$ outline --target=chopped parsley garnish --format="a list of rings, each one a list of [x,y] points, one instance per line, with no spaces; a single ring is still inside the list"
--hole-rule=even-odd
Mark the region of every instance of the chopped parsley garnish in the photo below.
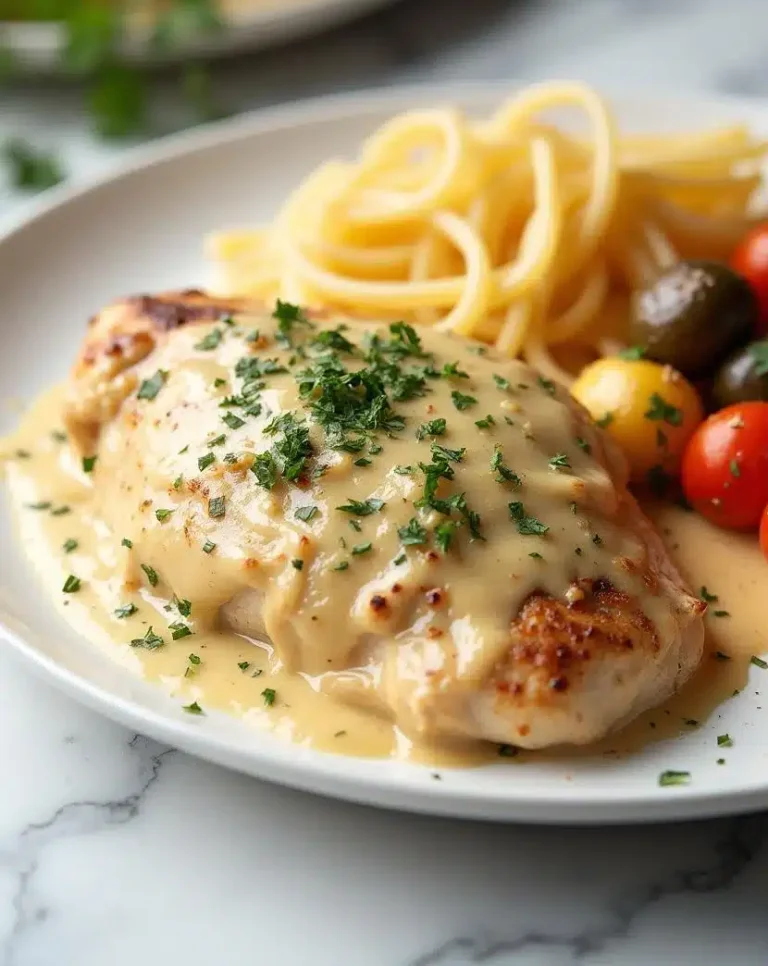
[[[603,542],[599,534],[594,533],[591,538],[592,543],[597,546],[601,546]]]
[[[358,520],[354,519],[350,519],[348,522],[349,526],[357,532],[362,532],[362,527]]]
[[[444,364],[440,375],[444,378],[469,378],[468,374],[458,368],[458,362]]]
[[[51,510],[51,516],[61,516],[69,514],[71,512],[71,508],[67,505],[62,505]]]
[[[221,445],[226,441],[226,434],[220,434],[215,437],[207,441],[206,445],[210,448]]]
[[[718,595],[710,593],[707,589],[706,586],[702,586],[699,595],[701,600],[707,603],[711,603],[719,601]]]
[[[475,421],[475,425],[479,428],[483,429],[487,429],[494,425],[495,425],[495,419],[491,414],[487,414],[485,417]]]
[[[61,547],[65,553],[70,553],[77,549],[79,545],[79,543],[76,539],[72,538],[68,538]]]
[[[511,387],[509,380],[503,377],[493,373],[493,379],[497,387],[498,388],[503,391],[508,391]]]
[[[402,551],[398,556],[394,558],[393,564],[399,566],[406,562],[407,558],[406,554]]]
[[[245,425],[245,421],[232,412],[228,411],[222,416],[222,420],[232,429],[235,430]]]
[[[462,393],[455,389],[451,394],[451,398],[456,409],[460,411],[466,410],[477,403],[477,399],[473,396]]]
[[[294,558],[291,562],[292,566],[298,571],[300,571],[303,569],[304,563],[302,559]]]
[[[385,505],[384,501],[374,498],[369,498],[362,501],[358,501],[350,499],[348,503],[337,507],[337,510],[348,513],[355,516],[367,516],[380,511]]]
[[[238,667],[243,673],[248,670],[250,666],[250,662],[246,661],[241,661],[243,662],[238,662]]]
[[[534,517],[526,514],[523,503],[515,501],[508,504],[510,518],[515,522],[518,533],[522,535],[545,535],[550,528]]]
[[[114,614],[117,618],[123,619],[131,616],[139,610],[133,602],[125,604],[115,609]]]
[[[361,555],[369,552],[372,548],[372,544],[369,540],[369,542],[364,543],[353,546],[351,551],[352,555]]]
[[[81,580],[74,575],[70,574],[66,579],[62,589],[64,593],[75,593],[81,589]]]
[[[227,380],[221,377],[217,377],[213,384],[215,388],[220,388],[227,384]]]
[[[590,443],[581,437],[576,437],[575,441],[578,447],[584,451],[585,453],[590,454],[592,449]]]
[[[715,652],[715,657],[718,661],[722,662],[731,661],[731,656],[719,650]]]
[[[398,535],[403,545],[407,546],[414,545],[424,545],[427,541],[427,531],[415,517],[409,520],[408,524],[398,529]]]
[[[54,441],[62,443],[67,441],[67,434],[60,430],[53,430],[50,435]]]
[[[162,370],[158,370],[151,378],[142,381],[137,394],[137,399],[151,400],[155,399],[164,384],[168,374]]]
[[[49,510],[52,505],[50,501],[41,501],[41,502],[26,504],[26,508],[37,511]]]
[[[346,571],[349,567],[349,561],[343,561],[333,567],[332,570],[339,572]]]
[[[713,616],[717,618],[725,618],[730,617],[730,613],[726,610],[717,610],[713,612]]]
[[[687,771],[666,770],[659,775],[658,783],[662,787],[689,785],[691,778],[691,773]]]
[[[150,650],[154,650],[164,646],[164,639],[155,633],[150,625],[142,638],[133,639],[130,643],[132,647],[140,647]]]
[[[212,553],[216,548],[217,544],[209,540],[206,540],[202,547],[203,552],[207,554]]]
[[[155,512],[156,519],[160,522],[164,522],[171,516],[174,511],[171,509],[156,509]]]
[[[186,599],[182,599],[174,598],[174,602],[180,614],[184,617],[188,617],[191,615],[192,605],[190,601]]]
[[[597,426],[604,429],[608,427],[614,420],[614,415],[612,411],[607,411],[603,416],[595,420]]]
[[[394,472],[399,475],[410,475],[413,471],[413,467],[409,465],[397,465],[392,468]]]
[[[567,469],[571,468],[569,457],[565,454],[559,453],[548,460],[549,467],[556,470]]]
[[[447,552],[451,545],[459,525],[455,521],[448,520],[437,525],[434,532],[435,540],[438,546],[443,552]]]
[[[121,541],[121,545],[129,549],[133,549],[133,544],[131,540],[127,538],[123,538]]]
[[[541,389],[549,395],[554,396],[556,392],[556,388],[555,383],[551,380],[547,379],[542,376],[538,376],[537,383]]]
[[[750,659],[750,663],[762,669],[768,669],[768,662],[757,656],[753,655]]]
[[[261,693],[264,703],[267,707],[271,707],[275,703],[276,697],[276,691],[271,688],[265,688]]]
[[[93,470],[97,461],[97,456],[92,456],[82,458],[82,468],[84,473],[91,473]]]
[[[733,740],[730,735],[726,733],[727,734],[717,735],[717,743],[718,747],[733,747]]]
[[[270,451],[274,464],[285,479],[291,481],[298,479],[304,472],[313,451],[309,436],[309,430],[306,424],[298,421],[292,413],[286,412],[274,418],[263,430],[264,434],[275,436],[276,440]]]
[[[205,335],[203,339],[194,345],[194,349],[202,351],[210,351],[216,349],[220,344],[223,338],[223,331],[218,328],[214,328]]]
[[[195,701],[187,705],[181,707],[187,713],[195,715],[203,715],[206,713],[204,711],[197,701]]]
[[[223,458],[223,461],[228,464],[235,464],[238,460],[238,456],[234,453],[230,452],[225,454]]]
[[[208,503],[208,515],[212,518],[221,518],[225,516],[226,510],[226,501],[224,496],[211,498]]]
[[[193,634],[189,626],[180,621],[169,624],[169,629],[172,633],[172,639],[177,640]]]
[[[179,475],[178,477],[174,479],[172,485],[174,490],[179,490],[183,484],[183,475]]]
[[[294,515],[298,519],[304,522],[308,522],[312,520],[314,516],[318,513],[318,506],[310,505],[297,508]]]
[[[535,552],[529,552],[528,556],[534,559],[544,559],[541,553]]]
[[[522,485],[520,477],[504,464],[502,450],[497,443],[490,461],[490,466],[495,475],[494,479],[499,483],[510,482],[516,489]]]
[[[416,430],[416,436],[420,441],[426,437],[432,437],[444,435],[446,428],[446,419],[442,418],[438,418],[433,420],[422,423]]]
[[[665,422],[672,426],[681,426],[683,419],[683,415],[681,410],[677,407],[668,403],[660,394],[653,392],[649,399],[649,408],[644,414],[646,419]]]
[[[461,462],[465,456],[466,448],[454,449],[445,447],[439,444],[433,443],[431,447],[431,451],[433,456],[433,460],[442,460],[446,462]]]
[[[216,461],[216,457],[214,453],[209,452],[198,458],[198,468],[201,472],[211,465]]]
[[[618,356],[624,360],[635,361],[645,358],[646,350],[642,347],[634,345],[626,348],[619,351]]]
[[[301,325],[308,326],[309,322],[299,306],[277,299],[272,317],[276,319],[278,332],[277,341],[286,347],[292,347],[291,335],[295,326]]]
[[[737,478],[741,476],[741,471],[739,463],[736,459],[731,459],[729,462],[729,469],[732,476]]]
[[[141,564],[141,569],[144,571],[151,586],[154,587],[158,584],[158,580],[159,580],[157,572],[150,566],[145,564]]]
[[[360,467],[365,467],[369,466],[373,462],[369,458],[361,457],[354,461],[354,465]]]
[[[278,470],[274,458],[270,452],[264,452],[256,455],[250,468],[252,473],[256,476],[258,484],[266,489],[270,490],[276,485]]]
[[[498,747],[498,753],[499,757],[505,757],[509,758],[516,757],[519,753],[518,747],[508,744],[500,744]]]

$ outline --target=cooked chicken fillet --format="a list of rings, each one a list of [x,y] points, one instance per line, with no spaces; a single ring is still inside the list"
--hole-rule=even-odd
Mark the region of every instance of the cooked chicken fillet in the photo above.
[[[318,686],[341,700],[360,702],[392,717],[407,734],[423,737],[472,737],[530,748],[592,741],[667,697],[692,674],[703,651],[703,605],[688,591],[656,533],[628,492],[623,457],[564,390],[541,378],[524,363],[500,358],[492,350],[432,331],[306,316],[281,304],[273,317],[263,306],[187,292],[131,299],[109,306],[92,322],[70,383],[66,423],[85,455],[98,455],[93,481],[96,503],[118,542],[129,538],[125,580],[140,582],[149,567],[157,574],[157,594],[194,600],[196,619],[269,643],[288,670],[315,677]]]

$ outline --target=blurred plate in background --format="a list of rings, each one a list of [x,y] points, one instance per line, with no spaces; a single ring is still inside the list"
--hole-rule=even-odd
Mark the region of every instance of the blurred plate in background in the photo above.
[[[211,56],[262,48],[322,31],[380,7],[392,4],[397,0],[223,0],[221,5],[225,25],[222,29],[199,36],[162,54],[148,45],[148,32],[136,31],[128,40],[125,51],[127,57],[149,63],[179,60],[189,56]],[[66,40],[64,25],[54,22],[0,22],[0,47],[9,52],[15,66],[26,71],[51,73],[61,69],[62,53]]]

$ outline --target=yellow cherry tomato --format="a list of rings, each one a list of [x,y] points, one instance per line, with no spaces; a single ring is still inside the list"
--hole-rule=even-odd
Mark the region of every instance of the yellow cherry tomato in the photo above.
[[[589,412],[595,421],[611,435],[627,456],[633,480],[653,483],[664,474],[677,474],[685,445],[704,416],[701,400],[693,386],[678,372],[670,367],[645,360],[629,360],[618,357],[608,357],[593,363],[584,368],[571,389],[572,394]]]

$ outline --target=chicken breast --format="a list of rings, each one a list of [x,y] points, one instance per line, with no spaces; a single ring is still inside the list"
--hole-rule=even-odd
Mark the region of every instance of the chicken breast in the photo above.
[[[137,581],[152,572],[158,594],[194,601],[196,620],[270,643],[286,669],[307,675],[337,700],[359,702],[391,717],[409,735],[436,738],[470,737],[528,747],[591,742],[667,697],[689,677],[702,657],[704,605],[688,591],[658,536],[628,491],[622,455],[567,394],[520,362],[503,359],[487,348],[437,332],[308,315],[279,302],[274,313],[260,305],[212,298],[196,291],[130,299],[106,308],[91,324],[69,385],[66,424],[85,455],[98,455],[93,481],[96,502],[115,537],[130,542],[124,580]]]

